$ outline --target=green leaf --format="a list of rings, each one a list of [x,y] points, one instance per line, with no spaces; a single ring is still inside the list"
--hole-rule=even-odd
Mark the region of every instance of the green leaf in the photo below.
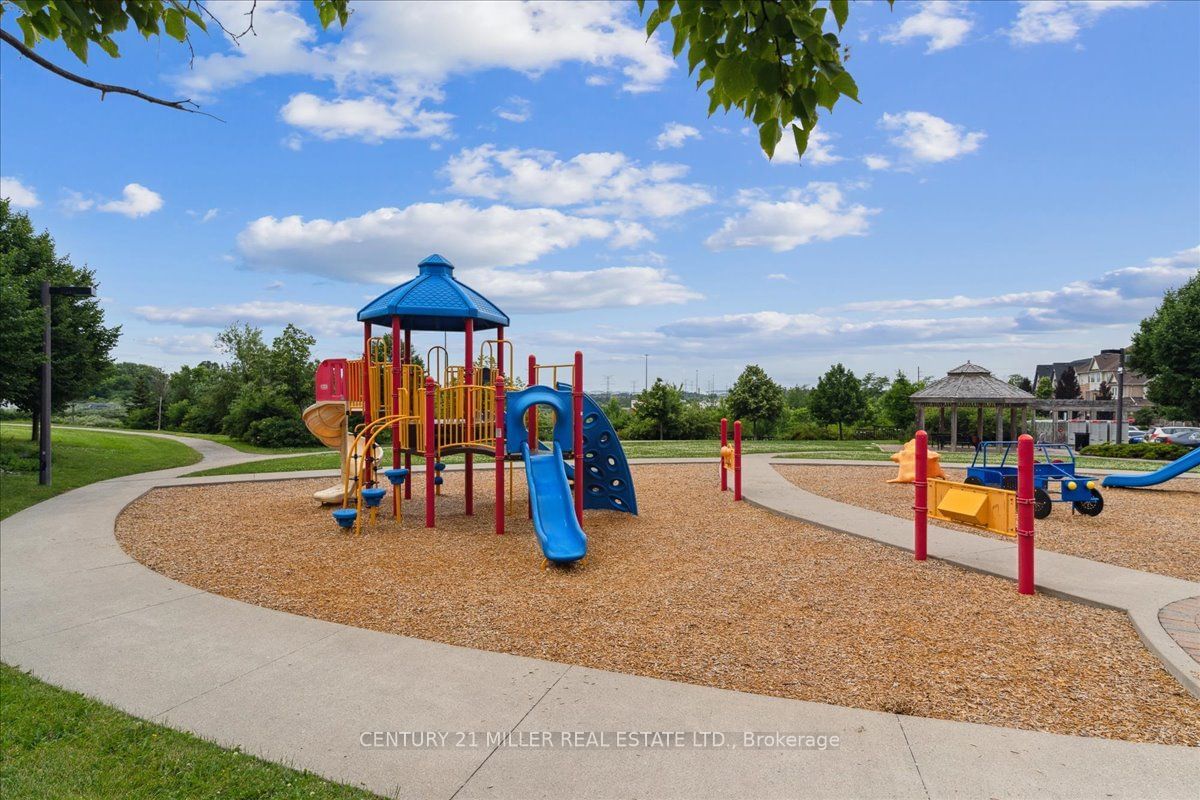
[[[755,80],[747,66],[745,57],[738,53],[719,62],[715,71],[715,81],[732,101],[736,103],[745,99],[755,87]]]
[[[684,48],[687,42],[687,35],[688,29],[680,22],[677,16],[673,21],[675,24],[675,30],[672,48],[672,56],[677,58]]]
[[[39,39],[39,35],[28,16],[21,16],[16,19],[18,25],[24,33],[24,42],[27,47],[34,47]]]
[[[322,28],[328,28],[332,23],[337,14],[337,10],[333,4],[329,3],[325,3],[319,6],[318,11],[319,20]]]
[[[836,21],[839,31],[843,28],[849,16],[849,4],[848,0],[830,0],[830,5]]]
[[[793,125],[791,126],[797,151],[798,157],[802,158],[807,149],[809,137],[809,131],[802,129],[799,126]]]
[[[646,32],[647,38],[650,38],[661,24],[666,18],[662,13],[661,8],[655,8],[648,17],[646,25]]]
[[[187,18],[201,30],[207,32],[207,26],[202,16],[194,10],[189,8],[185,8],[181,11]]]
[[[850,73],[843,70],[832,80],[832,84],[840,93],[849,97],[856,102],[859,102],[858,93],[858,88]]]
[[[118,47],[114,40],[108,35],[97,40],[97,43],[104,52],[113,58],[119,58],[120,56]]]
[[[777,120],[773,119],[763,124],[759,127],[760,141],[762,148],[769,158],[773,158],[775,149],[782,136],[781,126]]]
[[[840,96],[839,90],[833,84],[824,74],[818,74],[814,85],[815,97],[817,104],[831,111]]]
[[[63,34],[63,40],[72,53],[81,61],[86,64],[88,55],[88,40],[84,36],[72,33],[68,31]]]
[[[780,63],[773,61],[762,61],[755,67],[755,75],[759,89],[764,92],[770,94],[778,94],[781,85],[780,70]]]
[[[167,34],[178,41],[182,42],[187,38],[187,34],[185,17],[177,8],[169,7],[164,12],[163,17],[164,27]]]

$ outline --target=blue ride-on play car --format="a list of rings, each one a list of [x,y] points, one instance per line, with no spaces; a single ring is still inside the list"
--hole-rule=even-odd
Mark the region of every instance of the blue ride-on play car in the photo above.
[[[1103,509],[1103,499],[1098,489],[1099,480],[1076,474],[1076,459],[1074,451],[1066,444],[1036,443],[1034,455],[1034,513],[1036,518],[1043,519],[1050,515],[1053,502],[1070,502],[1074,510],[1087,516],[1098,516]],[[981,443],[967,472],[965,483],[1000,488],[1015,491],[1017,486],[1017,441],[986,441]],[[1056,485],[1060,499],[1054,500],[1051,495],[1051,483]]]

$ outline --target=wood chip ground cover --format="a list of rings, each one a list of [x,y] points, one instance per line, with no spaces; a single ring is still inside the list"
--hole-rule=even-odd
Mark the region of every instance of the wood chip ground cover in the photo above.
[[[1050,517],[1035,522],[1035,542],[1037,548],[1189,580],[1200,580],[1200,480],[1178,479],[1159,486],[1145,489],[1101,488],[1105,503],[1102,513],[1095,518],[1072,513],[1070,504],[1054,503]],[[896,467],[848,466],[833,467],[776,465],[776,470],[794,484],[816,495],[912,520],[913,485],[885,483],[896,474]],[[932,524],[1009,541],[1010,537],[939,520]],[[947,468],[948,480],[964,480],[965,470]]]
[[[476,516],[463,516],[462,473],[449,473],[436,530],[425,530],[419,480],[401,525],[387,518],[359,538],[341,534],[309,495],[329,480],[303,480],[156,489],[131,505],[118,520],[118,540],[133,557],[172,578],[218,594],[298,614],[459,645],[678,681],[869,709],[1062,733],[1200,746],[1200,707],[1143,647],[1124,615],[1045,596],[1019,597],[1010,582],[934,561],[917,565],[901,551],[779,517],[716,492],[711,465],[634,467],[641,517],[588,511],[589,557],[573,568],[543,570],[519,481],[508,536],[494,536],[490,470],[477,478]]]

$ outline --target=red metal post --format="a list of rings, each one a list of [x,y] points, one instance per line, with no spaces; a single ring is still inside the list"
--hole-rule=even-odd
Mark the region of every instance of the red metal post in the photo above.
[[[404,493],[405,499],[411,499],[412,491],[411,451],[406,451],[404,455],[404,467],[409,470],[404,483]],[[412,363],[412,347],[411,340],[412,332],[410,328],[405,328],[404,335],[403,364],[408,365]],[[417,386],[408,386],[409,396],[408,400],[410,404],[415,403],[417,399],[415,395],[417,390]],[[410,447],[414,447],[415,443],[410,443]]]
[[[402,361],[403,357],[401,351],[402,344],[400,338],[401,322],[399,317],[393,316],[391,321],[392,347],[391,359],[393,388],[391,402],[391,414],[400,415],[400,396],[402,376]],[[392,424],[392,469],[400,467],[400,426],[398,420]],[[400,488],[392,485],[393,515],[398,517],[400,510]]]
[[[927,514],[928,508],[927,469],[928,457],[927,434],[924,430],[918,430],[915,435],[915,446],[914,450],[915,464],[914,487],[914,560],[925,561],[927,557]]]
[[[574,474],[574,497],[577,520],[582,526],[583,520],[583,489],[584,485],[583,458],[583,357],[582,351],[576,351],[574,359],[573,414],[574,421],[573,428]]]
[[[464,441],[471,442],[476,440],[471,388],[473,387],[474,368],[473,347],[473,319],[467,318],[464,323],[465,357],[464,367],[466,387],[464,401]],[[465,469],[464,490],[465,514],[473,517],[473,453],[467,452],[465,456]]]
[[[740,420],[734,422],[734,500],[738,501],[742,500],[742,472],[741,467],[742,445],[742,424]]]
[[[728,444],[728,422],[727,418],[722,418],[720,422],[720,444],[721,448],[720,461],[720,487],[722,492],[727,491],[728,489],[727,469],[725,463],[724,451]]]
[[[1017,513],[1018,588],[1020,594],[1030,595],[1035,593],[1034,565],[1034,446],[1033,438],[1026,433],[1018,438]]]
[[[373,418],[373,399],[370,395],[370,378],[372,369],[370,348],[371,330],[371,322],[364,322],[364,336],[363,340],[364,352],[363,360],[364,364],[363,373],[363,419],[364,425],[369,424]],[[372,452],[363,451],[363,469],[358,488],[360,490],[371,485],[373,466]]]
[[[505,531],[505,484],[504,479],[505,457],[505,388],[502,375],[497,375],[495,383],[495,407],[496,411],[495,426],[495,527],[497,535],[503,535]]]
[[[499,375],[504,375],[506,366],[505,364],[504,341],[504,326],[499,326],[497,330],[498,347],[496,370]]]
[[[426,527],[431,528],[435,526],[435,462],[436,422],[434,418],[436,385],[433,379],[427,375],[425,385],[425,441],[426,485],[425,489],[426,501]]]
[[[538,432],[538,414],[537,405],[532,405],[528,412],[526,421],[528,434],[528,443],[531,456],[537,454]],[[528,358],[528,388],[536,385],[538,380],[536,356],[531,353]],[[528,507],[528,517],[532,520],[532,499],[530,496]]]

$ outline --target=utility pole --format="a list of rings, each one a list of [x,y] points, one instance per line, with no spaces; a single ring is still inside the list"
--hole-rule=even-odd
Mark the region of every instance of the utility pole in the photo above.
[[[648,363],[649,353],[644,354],[644,389],[648,391]]]
[[[610,375],[606,375],[604,376],[606,388],[606,402],[611,401],[611,395],[610,384],[612,376]]]
[[[46,280],[41,283],[41,300],[44,318],[43,347],[43,362],[41,366],[41,379],[39,455],[39,485],[51,485],[52,473],[51,423],[52,399],[52,312],[51,299],[52,295],[94,297],[94,287],[52,286]]]

